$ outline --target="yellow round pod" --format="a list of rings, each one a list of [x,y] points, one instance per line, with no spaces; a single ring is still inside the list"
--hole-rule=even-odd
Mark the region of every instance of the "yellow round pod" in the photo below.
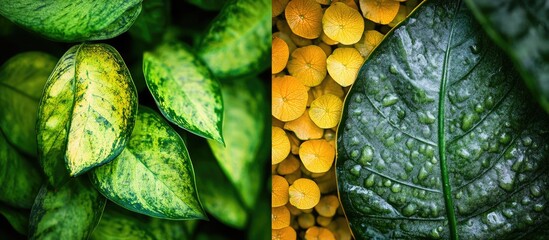
[[[279,207],[284,205],[288,202],[289,196],[289,185],[285,178],[281,176],[277,175],[272,175],[272,207]]]
[[[272,79],[272,116],[284,122],[294,120],[301,116],[305,111],[308,99],[308,92],[309,88],[305,86],[296,78],[292,76],[285,76]]]
[[[356,78],[361,67],[364,61],[364,57],[359,53],[357,49],[353,48],[336,48],[332,53],[327,59],[327,70],[330,76],[339,84],[343,87],[349,86],[355,82]]]
[[[392,0],[359,0],[359,4],[365,18],[377,23],[385,25],[389,23],[394,19],[398,12],[400,4],[398,1]]]
[[[291,75],[297,78],[306,86],[311,87],[319,85],[325,77],[327,73],[327,62],[326,64],[327,57],[323,49],[318,46],[314,45],[310,45],[304,47],[298,48],[291,53],[291,57],[287,65],[288,71]]]
[[[323,32],[331,39],[346,45],[356,44],[361,38],[364,31],[364,19],[358,11],[341,2],[336,2],[327,8],[322,19]]]
[[[279,206],[281,207],[276,207],[272,208],[271,217],[271,221],[272,229],[281,229],[289,226],[290,225],[291,217],[290,213],[287,207],[285,206]]]
[[[317,98],[312,102],[308,112],[311,119],[318,127],[325,129],[336,127],[340,120],[343,104],[342,100],[338,97],[334,95],[330,94],[326,94]]]
[[[313,227],[308,228],[306,232],[305,233],[305,239],[308,240],[334,240],[336,239],[334,235],[328,228],[320,227],[313,226]]]
[[[280,72],[285,69],[289,58],[289,48],[285,41],[278,37],[273,37],[272,40],[272,64],[271,68],[272,70],[272,74],[275,74]]]
[[[289,202],[294,206],[299,209],[305,210],[306,209],[312,209],[316,205],[317,205],[320,199],[320,191],[316,183],[309,179],[305,178],[301,178],[294,181],[292,185],[289,188]]]
[[[272,127],[272,154],[271,152],[272,166],[281,162],[287,157],[290,152],[291,145],[289,139],[286,134],[284,130],[278,127]]]
[[[323,14],[322,9],[320,4],[312,0],[291,0],[287,5],[285,11],[285,15],[287,22],[291,29],[295,34],[304,38],[310,39],[314,39],[319,37],[322,30],[322,18]]]
[[[305,168],[312,173],[323,173],[328,171],[331,167],[335,159],[335,150],[329,142],[323,139],[319,139],[317,140],[310,140],[303,142],[300,148],[299,153],[300,158]]]
[[[293,228],[289,226],[284,228],[278,229],[272,229],[272,240],[295,240],[297,239],[297,235],[295,229],[293,229]]]

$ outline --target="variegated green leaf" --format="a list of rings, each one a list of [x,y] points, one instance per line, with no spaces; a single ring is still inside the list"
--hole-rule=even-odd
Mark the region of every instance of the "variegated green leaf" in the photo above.
[[[36,123],[38,109],[38,105],[45,83],[58,60],[46,53],[38,52],[23,52],[11,58],[0,67],[0,128],[4,133],[9,142],[19,149],[28,154],[35,156],[37,152],[35,127]]]
[[[264,169],[263,160],[258,158],[258,153],[264,138],[265,126],[265,120],[268,110],[266,96],[264,88],[259,80],[241,79],[236,79],[230,84],[225,84],[222,89],[224,101],[226,105],[225,112],[223,129],[226,147],[214,141],[208,141],[213,153],[222,169],[239,192],[241,197],[248,208],[252,208],[255,204],[258,194]]]
[[[90,178],[97,189],[110,200],[132,211],[151,216],[169,219],[204,219],[205,215],[203,211],[196,191],[193,167],[185,145],[178,134],[163,120],[161,116],[152,110],[145,107],[140,107],[136,120],[136,125],[133,131],[132,136],[128,144],[119,156],[112,162],[91,171]]]
[[[205,146],[201,146],[191,151],[191,155],[197,179],[197,186],[200,198],[203,202],[206,210],[208,212],[221,222],[232,227],[242,229],[246,226],[247,220],[247,210],[236,188],[231,183],[227,177],[225,176],[210,150]],[[268,208],[266,212],[271,211]]]
[[[58,41],[76,42],[90,40],[97,40],[113,38],[127,31],[139,15],[141,8],[141,0],[117,0],[113,1],[105,0],[92,1],[78,0],[74,1],[54,0],[43,1],[27,0],[0,0],[0,14],[4,16],[17,24],[29,29],[47,38]]]
[[[14,207],[26,208],[30,208],[34,202],[34,198],[41,186],[41,175],[39,171],[22,156],[8,143],[0,130],[0,200]]]
[[[96,166],[109,162],[117,156],[123,149],[132,131],[137,108],[137,94],[129,72],[124,62],[118,52],[110,46],[105,44],[83,44],[73,47],[61,58],[48,80],[40,104],[37,128],[39,153],[40,161],[51,185],[58,186],[65,179],[66,173],[65,166],[71,176],[77,176]]]
[[[185,231],[184,221],[174,221],[148,217],[127,211],[118,207],[113,204],[108,204],[98,225],[92,234],[91,239],[102,240],[114,240],[118,239],[131,240],[143,240],[148,239],[152,240],[169,239],[175,239],[182,240],[189,239]]]
[[[271,32],[271,1],[265,0],[229,0],[225,5],[208,30],[198,47],[198,54],[208,66],[215,76],[224,79],[259,72],[270,66]]]
[[[55,190],[46,185],[41,188],[31,210],[29,230],[29,239],[88,239],[100,219],[105,206],[106,200],[103,196],[92,187],[87,179],[76,178],[72,180],[59,189]]]
[[[220,85],[217,79],[213,77],[208,69],[191,51],[189,47],[177,42],[169,42],[161,45],[152,52],[146,52],[144,55],[143,69],[147,85],[163,115],[169,120],[179,126],[197,135],[223,143],[222,131],[223,111],[223,102],[221,94]]]
[[[14,229],[19,233],[23,235],[27,235],[28,231],[29,220],[30,210],[26,209],[21,209],[0,205],[0,214],[2,214]]]

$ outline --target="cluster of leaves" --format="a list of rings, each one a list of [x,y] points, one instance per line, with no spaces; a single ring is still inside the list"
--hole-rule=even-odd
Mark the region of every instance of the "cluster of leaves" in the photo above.
[[[351,239],[351,234],[336,191],[336,182],[334,162],[336,153],[335,142],[335,132],[339,123],[345,95],[355,80],[361,66],[370,53],[381,41],[387,32],[410,13],[419,1],[398,1],[390,0],[382,1],[364,0],[356,1],[290,0],[274,0],[273,5],[273,25],[272,56],[272,224],[273,239]]]
[[[460,1],[446,0],[426,0],[403,22],[387,35],[366,61],[347,97],[338,130],[336,167],[339,193],[354,236],[363,239],[547,239],[549,223],[549,170],[549,117],[540,106],[547,108],[547,58],[549,49],[547,30],[547,11],[549,7],[545,1],[495,1],[473,0]],[[533,97],[527,87],[534,91]]]
[[[268,238],[268,200],[260,197],[260,193],[267,191],[266,170],[268,147],[264,143],[268,130],[267,95],[261,74],[269,67],[270,18],[268,1],[228,0],[173,2],[162,0],[135,1],[0,1],[0,26],[3,46],[14,45],[13,49],[2,53],[0,75],[0,212],[17,232],[32,239],[109,239],[121,237],[135,239],[187,239],[220,238],[227,232],[240,238],[263,239]],[[1,232],[10,230],[4,225]]]

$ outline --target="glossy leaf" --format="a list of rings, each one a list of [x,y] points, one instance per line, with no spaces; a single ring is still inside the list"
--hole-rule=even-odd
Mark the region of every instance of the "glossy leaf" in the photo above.
[[[0,206],[0,214],[2,214],[14,229],[19,233],[23,235],[27,235],[28,231],[29,219],[30,211],[26,209],[24,210],[1,205]]]
[[[196,191],[193,168],[185,144],[180,137],[162,118],[159,114],[146,107],[140,107],[136,120],[136,124],[129,143],[118,157],[110,163],[93,170],[90,175],[92,182],[98,190],[110,200],[132,211],[151,216],[168,219],[204,219],[205,217]]]
[[[47,81],[40,104],[37,128],[39,153],[40,161],[50,183],[55,186],[59,186],[66,178],[68,168],[70,176],[77,176],[96,166],[104,164],[115,158],[123,149],[133,129],[134,119],[137,109],[137,94],[129,72],[123,60],[116,50],[107,44],[84,44],[71,47],[60,60]]]
[[[105,240],[123,239],[127,240],[158,239],[188,239],[187,235],[184,230],[183,221],[173,221],[148,217],[127,211],[118,207],[113,204],[108,204],[98,225],[94,231],[90,239]]]
[[[547,112],[549,112],[549,27],[549,4],[544,0],[532,0],[528,1],[512,0],[497,1],[483,0],[466,0],[466,2],[476,18],[481,24],[489,37],[509,55],[515,66],[538,101]],[[475,46],[481,48],[485,46]]]
[[[549,122],[545,113],[534,103],[506,55],[491,43],[465,5],[457,0],[426,1],[395,30],[389,33],[384,40],[371,54],[359,73],[359,77],[347,96],[338,135],[337,179],[340,198],[354,235],[358,239],[518,239],[536,234],[543,229],[538,227],[549,222],[546,197],[549,184]]]
[[[262,175],[264,166],[264,158],[258,158],[258,153],[266,131],[265,121],[268,109],[266,101],[266,94],[263,85],[259,80],[243,79],[236,79],[232,82],[224,85],[222,89],[223,97],[226,106],[225,110],[223,130],[225,138],[225,146],[217,142],[210,140],[208,142],[216,159],[224,173],[227,175],[231,183],[235,186],[244,202],[248,208],[252,208],[255,204],[261,184]]]
[[[162,36],[166,30],[170,21],[170,2],[166,0],[148,0],[143,2],[142,9],[141,13],[133,25],[129,30],[129,32],[133,38],[140,39],[147,43],[152,43],[160,40]]]
[[[0,190],[0,201],[4,202],[12,206],[22,208],[30,208],[34,201],[34,199],[40,188],[42,179],[39,170],[22,156],[9,144],[1,131],[0,132],[0,181],[1,185]]]
[[[38,110],[38,104],[46,81],[49,75],[55,66],[57,59],[47,53],[37,52],[23,52],[11,58],[0,67],[0,128],[4,133],[9,142],[29,155],[37,155],[36,136],[35,128]]]
[[[141,8],[141,0],[117,1],[109,1],[105,0],[95,1],[68,1],[58,0],[42,1],[26,0],[20,1],[0,0],[0,14],[18,24],[49,39],[57,41],[75,42],[91,40],[96,40],[109,39],[117,36],[127,31],[139,15]]]
[[[270,65],[271,31],[271,1],[263,0],[230,0],[225,5],[213,22],[198,46],[198,54],[208,66],[215,76],[221,79],[233,78],[239,76],[257,73],[265,69]]]
[[[194,55],[189,47],[177,42],[168,42],[159,46],[152,52],[145,52],[144,56],[143,69],[147,85],[155,100],[160,110],[168,120],[185,129],[200,136],[222,142],[223,102],[221,94],[220,85],[217,79],[213,77],[207,67]]]
[[[73,179],[62,187],[56,190],[44,185],[40,190],[31,211],[29,231],[29,239],[87,239],[91,234],[98,223],[105,207],[106,199],[90,185],[87,179],[78,179]]]
[[[191,151],[197,179],[197,187],[199,190],[199,195],[207,212],[208,212],[221,222],[234,228],[243,229],[246,225],[248,219],[247,214],[247,210],[237,189],[233,186],[216,161],[210,150],[205,147],[199,147]]]

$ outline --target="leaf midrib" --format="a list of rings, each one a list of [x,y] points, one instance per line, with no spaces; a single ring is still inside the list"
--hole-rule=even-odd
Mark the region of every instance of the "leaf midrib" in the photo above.
[[[440,85],[438,109],[438,142],[440,162],[441,177],[442,181],[443,194],[450,233],[450,239],[454,240],[458,240],[457,227],[457,223],[455,213],[455,208],[452,196],[452,192],[450,183],[446,153],[445,116],[445,109],[446,95],[450,57],[451,45],[455,27],[455,18],[461,8],[462,2],[459,0],[457,3],[458,7],[456,8],[452,17],[452,25],[451,25],[444,57]]]

